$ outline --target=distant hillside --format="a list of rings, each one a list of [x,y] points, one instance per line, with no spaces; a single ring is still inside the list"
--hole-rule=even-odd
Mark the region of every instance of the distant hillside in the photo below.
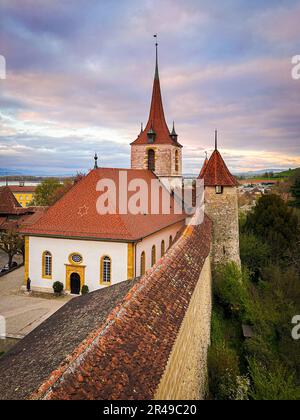
[[[295,168],[297,169],[289,169],[289,170],[278,173],[277,173],[273,176],[278,177],[291,177],[295,175],[297,173],[295,172],[300,172],[300,168]]]

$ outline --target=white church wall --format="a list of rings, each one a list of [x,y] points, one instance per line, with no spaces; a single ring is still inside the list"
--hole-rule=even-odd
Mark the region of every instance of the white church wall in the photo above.
[[[52,286],[55,281],[61,281],[66,288],[66,264],[70,264],[69,259],[70,254],[74,253],[78,253],[84,258],[81,265],[85,266],[85,283],[91,291],[107,286],[100,285],[100,260],[103,255],[107,255],[111,257],[112,263],[112,284],[118,283],[127,279],[127,243],[105,242],[93,241],[75,240],[52,238],[30,237],[29,246],[29,276],[31,280],[31,286],[34,291],[39,289],[53,291]],[[52,279],[46,279],[42,277],[42,255],[45,250],[51,252],[53,260],[52,267]]]
[[[165,251],[169,250],[169,237],[172,236],[173,241],[177,233],[182,227],[184,225],[184,221],[175,224],[160,231],[150,236],[145,238],[141,241],[137,243],[136,250],[137,257],[136,264],[136,273],[139,277],[141,273],[141,255],[144,250],[146,258],[146,271],[151,267],[151,254],[153,245],[157,246],[156,247],[156,262],[161,258],[161,243],[163,239],[165,242]]]

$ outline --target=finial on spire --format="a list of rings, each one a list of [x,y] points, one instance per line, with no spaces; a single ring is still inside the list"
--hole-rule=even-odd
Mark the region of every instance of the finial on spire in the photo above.
[[[95,153],[94,158],[95,164],[94,165],[94,169],[98,169],[98,157],[97,153]]]
[[[143,122],[141,122],[141,128],[140,135],[143,131]]]
[[[215,150],[219,149],[218,148],[218,132],[219,131],[215,130]]]
[[[173,120],[173,127],[170,135],[173,141],[177,142],[178,136],[175,129],[175,123]]]
[[[156,57],[155,74],[155,79],[158,79],[159,78],[158,67],[158,41],[157,43],[158,39],[158,34],[154,34],[153,36],[156,40],[155,44],[156,50]]]
[[[208,158],[208,153],[209,152],[205,151],[206,161]]]

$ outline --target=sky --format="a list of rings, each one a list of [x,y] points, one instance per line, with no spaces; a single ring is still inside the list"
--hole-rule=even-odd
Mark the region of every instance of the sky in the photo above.
[[[174,119],[183,149],[183,173],[199,174],[206,150],[211,153],[214,143],[214,130],[218,129],[220,150],[230,169],[235,173],[265,169],[291,168],[300,166],[300,81],[292,78],[292,57],[300,54],[299,22],[300,18],[300,0],[184,0],[0,0],[0,54],[6,59],[6,79],[0,79],[0,169],[40,175],[62,175],[85,171],[92,167],[94,152],[98,153],[100,167],[130,167],[130,144],[138,135],[141,122],[147,123],[154,73],[155,48],[153,34],[158,32],[159,48],[159,70],[166,118],[170,127]]]

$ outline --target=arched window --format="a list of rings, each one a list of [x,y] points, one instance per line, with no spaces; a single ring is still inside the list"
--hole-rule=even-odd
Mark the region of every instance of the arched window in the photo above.
[[[145,273],[146,269],[146,259],[144,250],[141,254],[141,258],[140,263],[141,267],[140,268],[140,274],[142,277]]]
[[[51,279],[52,275],[52,255],[49,251],[45,251],[44,253],[43,251],[42,262],[42,274],[43,278],[46,278]]]
[[[175,171],[178,172],[179,170],[179,153],[177,149],[175,152]]]
[[[108,285],[111,284],[111,258],[108,256],[104,256],[101,258],[100,277],[100,283],[104,285]]]
[[[153,245],[151,255],[151,266],[155,265],[156,261],[156,247],[157,246]]]
[[[149,149],[148,152],[147,158],[148,164],[148,170],[155,171],[155,151],[153,149]]]
[[[169,249],[172,245],[173,239],[171,234],[169,237]]]
[[[161,245],[161,257],[163,257],[165,253],[165,242],[166,241],[162,240]]]

